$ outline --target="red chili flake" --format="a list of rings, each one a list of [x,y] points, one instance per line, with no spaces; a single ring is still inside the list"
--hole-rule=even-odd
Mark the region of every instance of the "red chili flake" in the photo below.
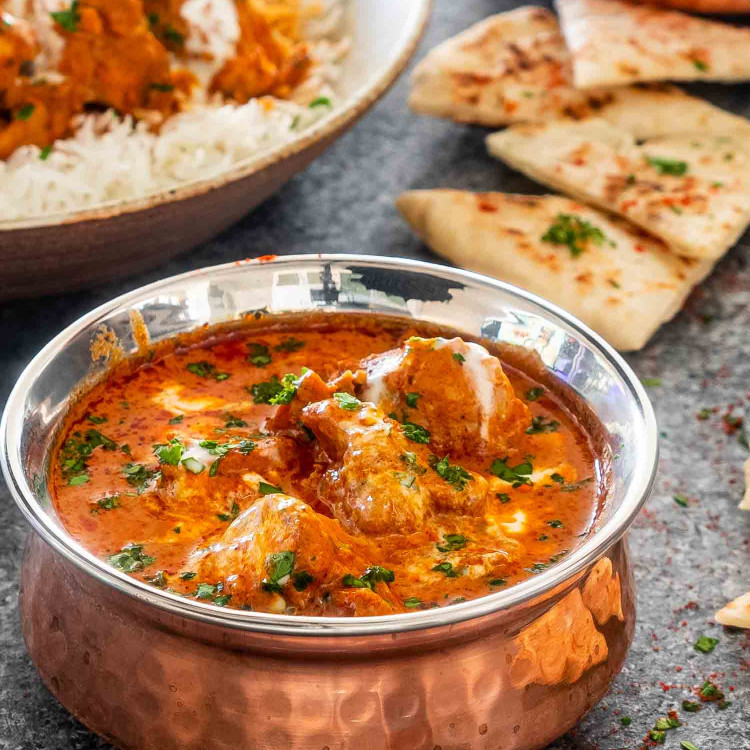
[[[725,434],[732,436],[743,426],[743,418],[732,414],[731,408],[722,416],[722,426]]]
[[[485,200],[479,199],[477,206],[480,212],[485,212],[494,213],[498,211],[497,207],[491,203]]]

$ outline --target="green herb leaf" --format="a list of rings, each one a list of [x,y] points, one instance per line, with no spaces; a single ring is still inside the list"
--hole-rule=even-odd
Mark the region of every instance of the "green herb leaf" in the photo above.
[[[600,246],[607,242],[612,245],[603,232],[589,222],[568,214],[558,214],[555,221],[541,238],[542,241],[557,245],[567,246],[574,258],[585,251],[585,244],[590,242],[596,246]]]
[[[231,595],[228,595],[224,595],[218,596],[213,599],[213,604],[217,606],[225,606],[232,599]]]
[[[444,534],[443,539],[443,543],[435,546],[441,552],[446,552],[455,551],[464,548],[470,540],[461,534]]]
[[[92,510],[92,512],[99,512],[99,510],[112,510],[120,507],[120,494],[117,494],[109,496],[97,500],[95,506]]]
[[[334,107],[330,98],[323,96],[321,96],[314,99],[308,106],[312,109],[325,106],[331,108]]]
[[[695,745],[692,742],[684,740],[680,742],[680,747],[684,750],[699,750],[699,748]]]
[[[443,573],[446,577],[451,578],[459,577],[459,573],[453,569],[452,563],[448,562],[444,562],[436,565],[432,568],[432,571],[439,572]]]
[[[690,505],[689,504],[688,499],[682,494],[678,493],[673,496],[673,501],[681,507],[686,508]]]
[[[272,358],[268,346],[255,342],[247,343],[248,352],[249,351],[247,359],[252,364],[257,367],[264,367],[272,362]]]
[[[555,420],[550,420],[541,415],[532,417],[531,426],[524,431],[529,435],[536,434],[549,433],[556,432],[559,426],[559,422]]]
[[[525,399],[532,402],[538,400],[538,398],[542,396],[545,391],[545,389],[541,387],[536,387],[530,389],[526,391],[525,395]]]
[[[421,399],[422,394],[414,392],[406,393],[405,399],[406,403],[409,408],[418,408],[418,401],[420,397]]]
[[[682,701],[682,709],[687,712],[692,713],[698,712],[701,707],[698,702],[687,700]]]
[[[459,364],[459,365],[463,366],[466,360],[464,356],[460,353],[458,352],[454,352],[452,356]]]
[[[199,599],[209,599],[214,597],[217,593],[217,586],[215,585],[204,583],[199,583],[196,590],[195,596]]]
[[[46,161],[49,157],[52,152],[53,148],[51,145],[48,145],[43,147],[40,151],[39,156],[40,161]]]
[[[185,36],[179,31],[171,25],[167,25],[164,30],[164,38],[178,45],[183,45],[185,41]]]
[[[178,466],[181,460],[185,445],[177,438],[171,440],[166,444],[157,444],[153,446],[153,451],[160,464],[166,464],[174,466]]]
[[[305,342],[294,338],[295,337],[289,337],[281,342],[275,347],[275,351],[282,351],[291,353],[297,351],[305,346]]]
[[[649,737],[651,741],[657,744],[664,744],[666,737],[666,732],[654,729],[649,731]]]
[[[557,519],[555,519],[546,522],[548,526],[552,527],[553,528],[564,528],[563,522]]]
[[[410,441],[420,444],[429,444],[431,435],[427,429],[419,425],[409,421],[403,421],[401,424],[404,435]]]
[[[654,728],[660,731],[668,731],[680,727],[681,723],[678,719],[670,717],[663,718],[659,718],[656,722]]]
[[[79,3],[78,0],[73,0],[69,9],[56,12],[51,12],[50,15],[54,21],[67,31],[74,32],[77,30],[78,23],[80,20],[80,16],[77,11]]]
[[[696,69],[702,72],[705,72],[709,70],[709,67],[707,63],[701,60],[697,59],[693,59],[692,62]]]
[[[225,513],[217,514],[217,517],[221,520],[225,522],[230,522],[237,518],[239,514],[240,510],[238,503],[234,501],[230,509],[230,513]]]
[[[161,92],[171,92],[175,88],[173,84],[166,83],[152,82],[149,86],[150,89],[155,90]]]
[[[114,567],[126,573],[132,573],[143,569],[154,563],[156,558],[145,554],[142,545],[130,544],[122,548],[121,551],[112,555],[108,558],[108,562]]]
[[[300,592],[305,590],[314,579],[312,575],[308,572],[303,570],[296,573],[292,576],[292,582],[295,589]]]
[[[206,361],[201,361],[197,362],[192,362],[187,364],[186,369],[193,374],[202,378],[212,378],[218,382],[226,380],[230,377],[230,373],[218,372],[216,366]]]
[[[370,588],[367,582],[366,582],[360,578],[358,578],[349,573],[348,573],[343,576],[342,581],[342,586],[349,588]]]
[[[179,424],[183,423],[184,415],[179,415],[170,419],[168,422],[171,425]]]
[[[510,497],[507,493],[496,493],[496,498],[503,504],[509,503],[511,499]]]
[[[108,418],[105,416],[100,416],[89,413],[87,416],[87,420],[93,424],[99,425],[107,422]]]
[[[642,378],[641,381],[644,387],[657,387],[661,386],[661,380],[658,378]]]
[[[539,573],[545,570],[549,567],[548,563],[539,562],[535,562],[531,567],[523,569],[533,574]]]
[[[283,493],[282,489],[268,483],[261,481],[259,484],[259,491],[263,496],[271,494]]]
[[[502,578],[494,578],[489,581],[489,585],[495,587],[499,587],[503,586],[507,584],[506,580]]]
[[[447,455],[441,459],[434,455],[431,455],[429,459],[430,465],[440,477],[457,491],[461,491],[465,489],[467,482],[474,480],[473,476],[465,469],[460,466],[451,464]]]
[[[230,414],[226,414],[224,418],[226,419],[225,426],[227,429],[238,428],[242,428],[247,427],[247,422],[235,416]]]
[[[339,407],[345,410],[350,411],[358,410],[361,406],[362,402],[353,396],[345,392],[334,392],[334,398]]]
[[[367,568],[361,578],[364,581],[368,584],[370,588],[374,589],[374,583],[379,582],[392,583],[395,579],[395,575],[392,570],[376,565]]]
[[[199,461],[193,457],[189,457],[182,460],[182,464],[186,470],[193,474],[200,474],[205,470],[205,466]]]
[[[268,555],[265,563],[268,576],[262,583],[263,588],[268,591],[280,592],[283,586],[288,582],[293,571],[295,560],[295,554],[290,551],[285,551]]]
[[[197,575],[197,573],[189,571],[180,573],[179,578],[186,581],[194,579]]]
[[[633,723],[631,718],[627,716],[624,716],[620,718],[620,721],[623,726],[629,726]]]
[[[128,463],[123,467],[122,472],[130,485],[136,487],[139,495],[143,493],[151,482],[161,477],[161,472],[149,470],[143,464]]]
[[[507,464],[508,456],[503,459],[495,459],[490,466],[490,470],[494,475],[507,482],[511,483],[515,489],[523,485],[532,486],[532,482],[529,477],[533,472],[533,465],[528,461],[523,462],[512,467]]]
[[[709,637],[701,634],[694,645],[695,650],[705,654],[712,653],[719,642],[718,638]]]
[[[683,176],[688,170],[688,162],[658,157],[645,156],[646,160],[657,172],[664,175]]]
[[[74,476],[69,479],[68,484],[71,486],[78,486],[86,483],[90,481],[88,473],[84,472]]]
[[[415,596],[411,596],[407,599],[404,599],[404,606],[410,609],[416,609],[417,607],[421,607],[424,602],[420,599]]]

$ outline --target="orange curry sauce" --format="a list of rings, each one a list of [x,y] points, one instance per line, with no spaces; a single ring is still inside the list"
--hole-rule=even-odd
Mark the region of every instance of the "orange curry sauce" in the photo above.
[[[58,515],[72,537],[116,568],[161,588],[217,605],[289,614],[378,615],[448,605],[498,591],[549,567],[579,544],[594,521],[604,489],[591,438],[553,395],[519,371],[505,367],[479,347],[456,339],[411,339],[420,332],[401,321],[346,315],[327,325],[286,324],[235,331],[161,352],[146,364],[122,366],[75,404],[53,458],[52,489]]]

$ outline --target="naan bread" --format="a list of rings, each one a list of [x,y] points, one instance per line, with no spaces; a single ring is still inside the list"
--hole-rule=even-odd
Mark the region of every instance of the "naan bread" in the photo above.
[[[560,196],[526,196],[497,193],[476,193],[448,190],[424,190],[404,193],[398,198],[397,207],[415,232],[438,254],[458,265],[506,281],[550,300],[578,317],[619,349],[627,351],[641,349],[659,326],[673,317],[694,285],[706,276],[712,267],[710,263],[681,258],[669,251],[664,244],[625,221]],[[552,228],[560,224],[562,216],[590,223],[588,229],[602,233],[579,243],[581,251],[575,257],[569,247],[543,239]]]
[[[724,13],[733,14],[746,13],[750,12],[750,0],[648,0],[653,4],[666,6],[701,13]],[[645,0],[639,0],[639,2],[645,2]]]
[[[584,88],[622,85],[641,81],[684,80],[739,81],[750,79],[750,30],[653,6],[617,0],[555,0],[562,30],[572,58],[575,87]]]
[[[415,112],[493,127],[522,122],[535,122],[568,117],[579,119],[594,115],[630,130],[636,137],[644,138],[681,132],[743,133],[750,136],[750,122],[666,84],[580,91],[573,87],[569,54],[554,14],[542,7],[526,6],[487,18],[434,48],[414,70],[409,104]]]
[[[664,137],[637,144],[632,134],[598,119],[579,122],[558,121],[545,124],[518,125],[489,136],[486,143],[491,154],[544,184],[624,217],[663,240],[681,256],[717,260],[736,241],[750,222],[750,191],[748,187],[748,158],[742,142],[724,137]]]
[[[750,511],[750,458],[745,461],[744,467],[745,487],[745,492],[742,500],[739,505],[739,509]]]
[[[729,603],[715,614],[715,620],[722,625],[739,628],[750,628],[750,591],[744,595]]]

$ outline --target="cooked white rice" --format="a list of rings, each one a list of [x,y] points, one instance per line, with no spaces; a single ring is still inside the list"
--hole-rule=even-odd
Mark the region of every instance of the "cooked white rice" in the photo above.
[[[16,150],[7,161],[0,161],[0,222],[19,220],[91,208],[123,199],[141,198],[197,180],[214,176],[271,148],[291,142],[304,130],[329,113],[337,105],[336,86],[340,73],[340,61],[348,52],[349,42],[342,29],[346,0],[316,0],[315,5],[324,11],[306,22],[305,37],[313,42],[312,48],[315,65],[309,77],[295,91],[291,101],[275,100],[271,108],[253,100],[243,105],[217,103],[200,105],[170,118],[157,135],[149,131],[146,122],[135,123],[131,117],[120,118],[113,112],[77,117],[75,134],[70,138],[56,141],[46,160],[39,157],[43,153],[37,146],[25,146]]]

